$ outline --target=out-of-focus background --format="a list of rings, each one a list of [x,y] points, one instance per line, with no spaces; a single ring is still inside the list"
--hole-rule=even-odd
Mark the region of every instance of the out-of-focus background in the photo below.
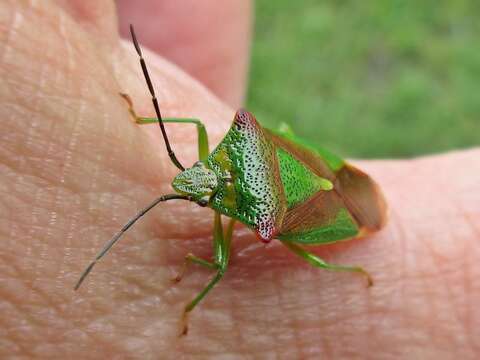
[[[396,1],[372,0],[367,1],[311,0],[260,0],[255,3],[256,17],[247,108],[253,112],[262,123],[272,126],[281,120],[289,123],[298,134],[347,157],[406,157],[480,144],[480,2],[475,0],[443,1],[437,0],[411,1]]]

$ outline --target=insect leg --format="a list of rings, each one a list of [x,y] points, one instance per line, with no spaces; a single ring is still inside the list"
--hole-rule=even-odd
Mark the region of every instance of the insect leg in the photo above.
[[[174,278],[171,280],[176,283],[177,283],[181,281],[186,272],[188,265],[191,263],[197,264],[206,267],[210,269],[217,270],[219,266],[215,263],[198,257],[190,253],[185,256],[185,257],[182,269],[180,273]]]
[[[216,212],[214,222],[214,241],[215,263],[218,267],[218,270],[216,274],[208,283],[202,291],[185,307],[183,317],[183,328],[182,335],[186,335],[188,331],[188,315],[195,307],[219,281],[223,276],[227,268],[228,262],[230,255],[230,247],[233,230],[234,220],[231,220],[227,228],[226,234],[224,235],[220,214]]]
[[[197,264],[211,269],[215,269],[215,271],[218,267],[218,265],[217,264],[210,261],[205,260],[194,255],[190,253],[185,256],[185,261],[188,262]]]
[[[209,146],[208,137],[205,126],[199,119],[191,118],[163,118],[163,123],[188,123],[196,125],[197,129],[198,142],[198,146],[199,160],[204,160],[208,157],[209,151]],[[120,93],[120,95],[124,98],[128,105],[128,109],[134,120],[139,125],[159,123],[158,118],[153,118],[141,117],[137,115],[133,107],[133,103],[131,99],[128,94]]]
[[[367,286],[369,287],[373,285],[373,281],[369,273],[360,267],[354,266],[347,266],[331,264],[327,263],[316,255],[307,251],[298,245],[291,242],[285,241],[281,241],[285,246],[298,255],[303,258],[312,265],[318,267],[333,271],[339,271],[354,272],[359,273],[365,276],[367,280]]]
[[[235,223],[235,219],[230,219],[224,239],[224,244],[223,244],[216,240],[215,246],[222,250],[218,251],[214,250],[216,254],[215,259],[215,263],[198,257],[190,253],[185,256],[184,264],[182,270],[179,275],[178,275],[172,280],[176,282],[181,281],[189,263],[194,263],[214,270],[218,270],[222,262],[221,253],[225,259],[226,256],[226,261],[228,262],[230,254],[230,244],[233,233],[233,227]],[[220,239],[219,235],[216,239]],[[225,260],[222,261],[225,262]]]

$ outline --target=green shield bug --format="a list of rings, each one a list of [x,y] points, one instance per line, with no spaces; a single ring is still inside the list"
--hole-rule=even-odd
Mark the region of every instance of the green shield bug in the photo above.
[[[181,172],[173,179],[172,185],[176,193],[164,195],[158,198],[128,221],[123,227],[104,247],[84,271],[75,286],[76,290],[95,265],[136,221],[159,203],[176,199],[186,200],[214,210],[214,226],[213,230],[214,254],[213,261],[203,259],[190,254],[186,256],[186,261],[207,267],[217,272],[205,287],[184,309],[184,319],[225,274],[230,256],[230,246],[235,221],[239,221],[251,229],[261,241],[267,243],[276,238],[289,249],[316,267],[337,271],[357,272],[366,276],[369,286],[373,283],[368,273],[360,267],[329,264],[314,254],[307,251],[302,245],[317,245],[331,243],[363,235],[381,229],[386,221],[386,204],[379,188],[369,176],[331,153],[297,138],[285,125],[278,130],[270,130],[261,126],[250,112],[237,110],[231,127],[223,139],[210,154],[208,146],[208,136],[202,123],[196,119],[162,119],[152,83],[132,26],[130,31],[150,93],[157,118],[137,118],[129,98],[125,95],[131,113],[138,124],[158,123],[170,158]],[[197,125],[199,161],[186,169],[179,162],[171,148],[164,126],[166,122],[179,123],[192,123]],[[230,218],[228,226],[223,229],[221,214]],[[188,330],[185,323],[183,334]]]

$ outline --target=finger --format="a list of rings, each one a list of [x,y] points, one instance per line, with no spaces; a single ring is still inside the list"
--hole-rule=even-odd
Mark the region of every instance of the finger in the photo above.
[[[123,36],[128,37],[128,23],[134,23],[138,33],[142,35],[142,42],[151,49],[175,63],[204,84],[213,92],[233,108],[238,108],[242,103],[244,98],[249,57],[249,53],[251,25],[251,2],[243,0],[227,1],[220,2],[211,0],[199,2],[195,0],[181,1],[166,1],[146,0],[134,2],[121,0],[117,2],[119,11],[120,31]]]

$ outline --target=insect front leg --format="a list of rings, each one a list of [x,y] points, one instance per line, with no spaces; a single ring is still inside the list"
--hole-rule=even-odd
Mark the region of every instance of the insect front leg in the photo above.
[[[183,315],[183,326],[182,335],[186,335],[188,331],[188,315],[195,307],[207,294],[220,280],[223,276],[227,268],[230,255],[230,245],[233,232],[234,220],[231,219],[225,234],[224,233],[220,214],[215,211],[214,226],[214,242],[215,264],[218,268],[217,272],[214,277],[210,280],[202,291],[188,304],[185,307]]]
[[[208,137],[205,126],[199,119],[191,118],[163,118],[163,123],[185,123],[192,124],[196,125],[197,130],[198,144],[198,148],[199,160],[206,160],[209,154],[209,146]],[[158,118],[153,118],[141,117],[137,115],[134,109],[132,101],[128,94],[120,93],[120,95],[124,98],[128,105],[128,109],[134,120],[136,124],[142,125],[158,123]]]
[[[298,245],[291,242],[285,241],[281,241],[285,246],[298,255],[303,258],[312,265],[317,267],[322,268],[333,271],[338,271],[353,272],[358,273],[365,276],[367,280],[367,286],[369,287],[373,285],[373,280],[369,273],[362,268],[357,266],[347,266],[331,264],[327,263],[316,255],[312,253],[307,251]]]

